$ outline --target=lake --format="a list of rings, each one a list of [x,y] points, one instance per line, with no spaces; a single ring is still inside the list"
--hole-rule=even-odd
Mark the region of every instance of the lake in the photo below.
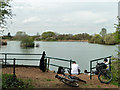
[[[107,45],[93,44],[86,42],[48,42],[36,41],[35,43],[40,45],[40,47],[39,47],[24,49],[20,47],[20,42],[18,41],[8,41],[8,45],[7,46],[3,46],[0,48],[0,52],[13,53],[20,53],[35,54],[39,54],[43,52],[44,51],[46,52],[47,56],[58,57],[58,58],[69,59],[75,60],[79,65],[80,68],[82,72],[86,69],[88,70],[90,65],[88,64],[90,64],[90,60],[91,60],[112,55],[116,55],[118,53],[114,50],[117,50],[117,46],[115,45]],[[23,61],[17,61],[18,64],[33,65],[37,65],[37,66],[39,65],[39,61],[25,61],[21,60]],[[10,58],[25,58],[29,59],[27,58],[33,59],[31,58],[38,59],[42,57],[40,56],[7,56]],[[69,66],[69,63],[58,61],[56,61],[52,59],[51,62],[52,63],[54,63],[58,65]],[[57,68],[51,66],[50,69],[53,70],[57,70]],[[10,60],[9,63],[12,63]]]

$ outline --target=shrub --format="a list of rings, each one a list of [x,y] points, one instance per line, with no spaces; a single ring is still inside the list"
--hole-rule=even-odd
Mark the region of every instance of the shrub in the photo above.
[[[119,75],[120,71],[119,67],[120,63],[119,65],[119,60],[116,58],[114,58],[114,62],[113,60],[111,66],[111,71],[113,75],[112,84],[117,85],[119,85],[120,87],[119,80]]]
[[[34,47],[34,41],[32,37],[26,36],[21,40],[21,47]]]
[[[110,45],[115,45],[116,43],[116,42],[115,38],[113,34],[109,34],[104,37],[105,44]]]
[[[91,43],[93,43],[104,44],[103,38],[98,34],[96,34],[88,41]]]
[[[3,74],[2,77],[2,86],[3,90],[6,89],[11,89],[9,88],[13,89],[12,88],[26,90],[28,88],[33,88],[32,83],[33,82],[29,80],[27,81],[20,79],[19,80],[16,76],[16,78],[12,76],[14,75],[11,74]]]

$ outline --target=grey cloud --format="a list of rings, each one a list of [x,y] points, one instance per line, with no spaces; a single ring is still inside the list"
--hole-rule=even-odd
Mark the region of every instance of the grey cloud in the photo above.
[[[46,30],[54,30],[55,32],[64,33],[72,33],[87,32],[91,34],[94,33],[101,31],[99,30],[104,27],[109,28],[109,31],[107,32],[113,32],[113,25],[114,25],[117,14],[117,3],[115,2],[109,3],[111,2],[104,3],[106,2],[100,3],[96,2],[90,3],[92,2],[86,3],[80,2],[76,2],[72,1],[74,2],[60,2],[62,3],[55,2],[51,2],[53,3],[46,2],[38,4],[34,3],[33,4],[28,2],[22,3],[24,2],[16,2],[12,4],[14,8],[13,13],[17,14],[16,15],[14,18],[14,21],[10,28],[12,33],[14,33],[17,31],[22,30],[27,32],[30,34],[36,34],[37,32],[41,32],[40,33]]]

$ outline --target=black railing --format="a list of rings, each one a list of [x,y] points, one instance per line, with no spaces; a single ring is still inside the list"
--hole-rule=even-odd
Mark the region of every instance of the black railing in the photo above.
[[[51,65],[51,66],[55,66],[55,67],[63,67],[64,68],[70,69],[71,72],[71,65],[73,61],[72,60],[68,60],[68,59],[61,59],[61,58],[56,58],[56,57],[48,57],[48,56],[46,56],[46,53],[44,57],[44,60],[45,60],[45,67],[48,67],[46,68],[47,71],[49,70],[49,66]],[[25,59],[25,58],[15,58],[15,57],[14,58],[8,58],[8,56],[15,56],[15,55],[30,55],[31,56],[31,55],[33,56],[33,55],[36,55],[37,56],[38,55],[38,56],[41,56],[42,58],[43,54],[24,54],[24,53],[0,53],[1,55],[4,55],[4,57],[3,58],[0,58],[0,60],[1,60],[5,62],[3,64],[4,66],[8,66],[9,63],[8,63],[8,60],[18,61],[17,60],[26,60],[26,61],[40,61],[41,60],[41,58],[38,59],[35,59],[33,58],[33,59],[29,59],[27,58]],[[64,61],[64,62],[69,62],[70,67],[66,67],[61,65],[53,64],[49,62],[53,59],[57,61]],[[15,65],[18,65],[19,66],[18,64],[15,64]],[[14,66],[14,63],[13,63],[13,66]],[[43,53],[45,53],[44,51]],[[15,72],[14,70],[13,72]],[[10,65],[9,65],[10,66]],[[21,65],[20,65],[21,66]],[[24,65],[25,66],[25,65]],[[29,65],[28,65],[29,66]],[[15,69],[14,69],[15,70]]]
[[[96,62],[99,63],[97,62],[102,60],[102,62],[105,58],[109,58],[109,64],[108,62],[110,72],[111,70],[111,57],[113,56],[109,56],[107,57],[101,58],[93,60],[90,61],[90,79],[92,79],[92,69],[96,69],[96,67],[97,66],[93,67],[93,62]]]
[[[0,53],[1,55],[5,55],[4,56],[3,58],[0,58],[2,61],[3,59],[6,67],[7,63],[7,60],[13,60],[13,58],[8,58],[8,55],[12,55],[10,56],[15,55],[31,55],[29,56],[33,55],[37,56],[36,55],[40,56],[41,55],[42,56],[44,54],[31,54],[19,53]],[[15,58],[17,60],[28,60],[33,61],[31,60],[38,61],[41,59],[21,59],[23,58],[19,59]]]
[[[71,74],[71,69],[72,69],[71,65],[73,61],[72,60],[64,59],[53,57],[49,57],[45,56],[46,59],[48,59],[47,62],[48,60],[47,66],[48,64],[48,68],[49,70],[49,65],[57,67],[61,67],[60,65],[50,64],[50,60],[53,59],[57,61],[62,61],[69,62],[69,66],[71,67],[67,67],[61,66],[64,68],[69,69],[70,70],[70,74]]]

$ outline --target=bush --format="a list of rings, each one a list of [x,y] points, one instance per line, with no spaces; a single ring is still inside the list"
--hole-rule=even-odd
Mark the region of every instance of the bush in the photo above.
[[[11,88],[12,90],[12,88],[26,90],[28,88],[33,88],[32,83],[32,81],[30,80],[25,80],[27,81],[20,79],[19,79],[15,77],[14,78],[12,74],[3,74],[2,77],[2,87],[3,89],[7,89]]]
[[[95,34],[89,41],[91,43],[93,43],[104,44],[103,37],[102,38],[99,34]]]
[[[116,59],[115,61],[112,61],[111,67],[111,71],[113,75],[113,78],[111,83],[115,85],[119,85],[120,87],[119,82],[119,74],[120,72],[119,67],[119,63],[117,62],[120,62]]]
[[[21,47],[34,47],[34,39],[32,37],[26,36],[21,40]]]
[[[115,45],[116,43],[115,36],[113,34],[109,34],[104,37],[105,44],[110,45]]]

